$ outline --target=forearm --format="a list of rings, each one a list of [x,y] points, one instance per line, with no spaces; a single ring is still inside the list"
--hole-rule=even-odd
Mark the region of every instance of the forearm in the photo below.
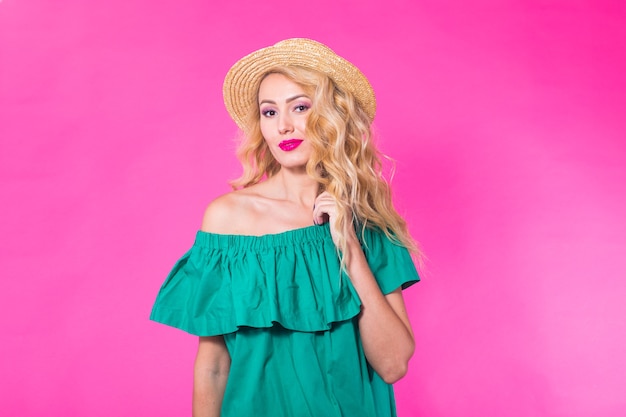
[[[221,406],[228,378],[230,366],[230,358],[221,338],[200,338],[200,343],[194,366],[194,379],[193,388],[192,411],[193,417],[219,417],[221,412]]]
[[[404,306],[400,290],[386,296],[382,293],[369,267],[359,243],[354,241],[347,246],[348,254],[346,268],[352,283],[361,299],[362,309],[359,319],[359,328],[365,354],[369,362],[376,372],[388,383],[392,383],[403,377],[408,367],[408,362],[414,351],[414,340],[410,324]]]
[[[227,375],[209,375],[205,373],[195,374],[194,381],[192,412],[193,417],[219,417],[221,412],[221,407],[227,379]]]

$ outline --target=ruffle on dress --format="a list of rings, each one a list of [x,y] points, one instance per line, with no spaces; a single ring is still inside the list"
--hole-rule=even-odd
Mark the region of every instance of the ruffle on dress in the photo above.
[[[222,335],[234,332],[243,327],[268,328],[278,324],[288,330],[312,332],[329,330],[334,323],[351,319],[360,313],[361,302],[348,277],[340,269],[340,261],[327,224],[263,236],[223,235],[198,231],[194,245],[176,264],[159,291],[150,318],[155,321],[178,328],[195,335],[204,336]],[[369,264],[384,294],[401,286],[405,287],[420,280],[407,250],[389,241],[382,232],[365,229],[363,247]]]

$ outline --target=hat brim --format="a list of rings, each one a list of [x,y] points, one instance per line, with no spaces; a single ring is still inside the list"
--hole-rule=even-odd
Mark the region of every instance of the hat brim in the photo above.
[[[374,92],[369,82],[359,69],[348,61],[336,54],[328,47],[318,42],[303,38],[295,38],[282,41],[272,46],[260,49],[244,57],[232,66],[225,78],[223,88],[223,95],[226,108],[232,118],[239,127],[244,129],[247,116],[254,106],[256,106],[258,86],[264,76],[273,68],[284,66],[297,66],[321,72],[330,77],[340,89],[352,93],[371,121],[375,118],[376,102]]]

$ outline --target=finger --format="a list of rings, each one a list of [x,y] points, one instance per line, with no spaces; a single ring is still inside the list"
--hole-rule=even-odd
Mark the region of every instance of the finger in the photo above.
[[[325,223],[329,220],[330,215],[329,213],[330,209],[326,204],[322,203],[320,204],[315,206],[313,213],[313,217],[314,223],[319,225]]]
[[[335,200],[326,193],[326,195],[322,194],[317,198],[314,205],[313,216],[313,220],[315,224],[322,224],[328,222],[330,217],[332,217],[336,212],[336,204]]]

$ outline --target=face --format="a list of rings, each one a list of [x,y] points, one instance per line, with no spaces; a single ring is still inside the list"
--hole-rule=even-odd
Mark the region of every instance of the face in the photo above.
[[[310,145],[305,138],[305,129],[307,117],[312,104],[312,100],[302,87],[281,74],[269,74],[261,83],[258,96],[260,115],[260,129],[272,154],[282,168],[303,170],[308,161],[311,151]]]

